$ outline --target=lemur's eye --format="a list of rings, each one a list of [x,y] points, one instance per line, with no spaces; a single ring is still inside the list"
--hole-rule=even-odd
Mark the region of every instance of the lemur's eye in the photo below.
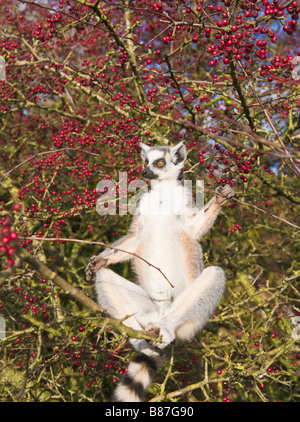
[[[165,164],[165,160],[163,159],[160,159],[156,160],[153,164],[155,165],[153,166],[159,167],[163,167]]]
[[[148,165],[148,161],[144,161],[144,166],[147,166]]]

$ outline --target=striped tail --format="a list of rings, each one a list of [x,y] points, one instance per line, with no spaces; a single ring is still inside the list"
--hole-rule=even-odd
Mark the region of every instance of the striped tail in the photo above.
[[[130,362],[126,374],[122,378],[113,395],[111,401],[114,402],[141,402],[146,392],[154,377],[156,372],[163,363],[163,357],[151,357],[144,354],[140,353]]]

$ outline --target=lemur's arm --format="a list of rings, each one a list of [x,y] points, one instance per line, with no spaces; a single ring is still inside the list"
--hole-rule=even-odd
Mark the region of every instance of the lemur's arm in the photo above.
[[[136,237],[135,233],[131,233],[119,239],[115,242],[110,245],[110,248],[107,248],[97,256],[101,257],[101,258],[106,261],[106,265],[115,264],[126,260],[130,260],[132,257],[131,253],[135,253],[136,245]],[[129,251],[130,253],[125,253]]]
[[[85,270],[86,275],[86,279],[89,281],[93,280],[96,272],[107,265],[114,264],[124,261],[132,259],[133,255],[131,254],[136,251],[137,245],[137,234],[140,226],[139,217],[140,216],[136,216],[133,221],[130,230],[129,234],[119,239],[111,245],[111,247],[106,249],[97,256],[90,257],[90,262]]]
[[[222,206],[226,200],[234,196],[234,192],[229,185],[224,185],[226,186],[217,188],[217,194],[200,210],[193,215],[189,220],[189,225],[190,231],[193,237],[199,239],[204,236],[207,232],[213,225],[217,216],[220,211]]]

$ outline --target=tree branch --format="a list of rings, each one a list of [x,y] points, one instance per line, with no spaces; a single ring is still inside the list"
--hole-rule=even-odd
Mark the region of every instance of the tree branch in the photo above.
[[[29,239],[41,241],[60,241],[67,242],[65,241],[83,243],[94,245],[98,245],[114,250],[131,255],[139,259],[140,259],[150,266],[154,268],[161,273],[161,274],[166,280],[173,289],[175,287],[174,286],[160,269],[146,260],[140,256],[132,252],[126,251],[125,250],[110,246],[102,242],[91,241],[87,241],[78,239],[58,238],[41,238],[32,236],[30,237],[26,237],[27,241]]]
[[[99,19],[106,27],[118,46],[123,48],[127,52],[130,66],[132,73],[133,71],[135,85],[139,98],[140,104],[144,104],[145,100],[144,98],[144,94],[140,86],[140,80],[139,75],[137,69],[134,52],[132,50],[130,44],[128,49],[126,45],[116,32],[113,25],[109,21],[98,5],[99,2],[92,4],[82,0],[75,0],[79,3],[85,6],[94,10]]]
[[[88,297],[79,289],[73,286],[63,278],[57,274],[19,245],[16,245],[16,248],[21,259],[22,259],[34,268],[39,273],[63,290],[67,294],[80,303],[86,308],[100,316],[106,313],[98,304]],[[133,338],[140,338],[150,340],[158,337],[155,335],[147,335],[142,332],[133,329],[124,325],[121,320],[109,317],[105,317],[105,322],[107,323],[121,334]]]
[[[246,98],[243,93],[240,85],[237,78],[233,61],[230,61],[230,72],[232,79],[233,85],[237,92],[243,108],[243,110],[249,123],[250,127],[253,132],[255,132],[255,125],[253,121],[252,117],[250,113],[250,109]],[[263,149],[261,144],[259,148]]]

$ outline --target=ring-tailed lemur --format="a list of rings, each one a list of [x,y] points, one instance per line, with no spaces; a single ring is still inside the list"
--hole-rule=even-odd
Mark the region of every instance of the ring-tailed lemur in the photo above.
[[[92,257],[86,271],[87,280],[95,279],[98,302],[111,316],[121,319],[129,315],[124,324],[137,330],[158,333],[162,341],[153,346],[143,339],[132,339],[131,344],[140,354],[129,364],[127,372],[115,390],[113,401],[141,401],[149,385],[156,370],[162,362],[162,350],[176,338],[183,340],[191,340],[204,326],[218,304],[225,289],[225,275],[223,270],[216,266],[203,268],[202,253],[198,240],[211,228],[224,202],[235,194],[230,186],[219,187],[216,196],[207,203],[202,210],[197,209],[189,200],[183,181],[183,169],[186,156],[186,149],[183,142],[174,147],[163,146],[151,147],[140,143],[142,158],[144,162],[143,177],[157,180],[151,190],[142,196],[128,235],[115,242],[112,246],[134,254],[134,255],[108,248],[98,256]],[[102,267],[131,259],[137,278],[137,283],[131,282],[112,271]],[[172,283],[173,287],[167,282],[163,275]],[[157,267],[164,273],[158,272]]]

